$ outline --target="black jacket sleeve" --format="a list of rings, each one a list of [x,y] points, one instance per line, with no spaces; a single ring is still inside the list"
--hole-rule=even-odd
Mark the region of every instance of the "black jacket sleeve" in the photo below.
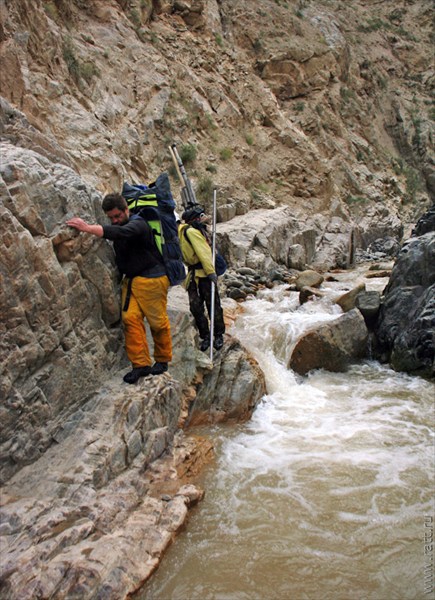
[[[147,222],[143,219],[130,219],[125,225],[103,225],[103,237],[110,240],[125,240],[137,237],[141,237],[144,241],[148,242],[150,246],[154,245],[154,241],[152,232]]]

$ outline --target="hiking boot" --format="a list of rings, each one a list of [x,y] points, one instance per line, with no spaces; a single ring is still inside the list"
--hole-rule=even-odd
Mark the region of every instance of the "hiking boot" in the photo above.
[[[168,369],[168,363],[164,362],[155,362],[151,369],[151,375],[159,375],[165,373]]]
[[[199,347],[201,351],[205,352],[210,346],[210,339],[211,338],[207,337],[202,340]]]
[[[215,350],[220,350],[222,347],[224,343],[224,340],[222,335],[217,335],[214,340],[214,341],[213,345]]]
[[[123,377],[124,382],[131,384],[133,384],[137,382],[139,378],[144,377],[150,375],[152,370],[150,366],[145,366],[143,367],[138,367],[134,368]]]

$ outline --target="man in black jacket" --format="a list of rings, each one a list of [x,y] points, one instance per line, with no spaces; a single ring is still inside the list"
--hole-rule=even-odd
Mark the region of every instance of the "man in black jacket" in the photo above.
[[[172,357],[172,344],[169,319],[167,312],[167,295],[169,287],[169,281],[166,275],[163,260],[154,240],[153,232],[146,221],[137,215],[130,215],[126,201],[121,195],[115,193],[104,196],[102,207],[112,225],[92,225],[77,217],[70,219],[66,224],[78,230],[113,241],[116,261],[120,273],[124,276],[122,284],[122,319],[124,327],[126,352],[133,368],[123,377],[126,383],[135,383],[141,376],[156,375],[166,372]],[[144,321],[145,317],[149,325],[154,343],[154,365],[152,366]]]

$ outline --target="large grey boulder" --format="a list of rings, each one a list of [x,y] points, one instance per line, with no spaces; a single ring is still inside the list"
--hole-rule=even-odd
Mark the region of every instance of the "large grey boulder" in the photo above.
[[[435,231],[429,230],[431,221],[424,216],[421,230],[426,232],[421,235],[412,237],[403,245],[393,269],[389,282],[384,292],[385,296],[375,329],[377,344],[375,350],[379,359],[389,361],[396,370],[419,374],[430,377],[434,375],[435,339]],[[419,223],[414,230],[419,232]]]
[[[290,357],[288,366],[300,375],[305,375],[313,369],[323,369],[336,372],[345,371],[350,363],[365,356],[367,352],[368,331],[363,317],[358,309],[353,309],[334,320],[304,334],[297,342]]]
[[[242,421],[251,417],[252,413],[260,400],[266,393],[266,388],[264,375],[257,363],[240,344],[237,340],[233,339],[225,344],[216,361],[214,369],[204,373],[203,377],[198,381],[199,385],[195,400],[191,405],[189,422],[193,424],[206,423],[215,423],[225,421]]]

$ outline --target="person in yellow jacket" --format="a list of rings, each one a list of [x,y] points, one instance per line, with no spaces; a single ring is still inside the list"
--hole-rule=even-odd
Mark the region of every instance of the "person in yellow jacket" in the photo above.
[[[221,349],[223,345],[223,336],[225,332],[225,324],[217,284],[217,277],[212,257],[212,250],[207,235],[206,222],[207,218],[204,214],[203,208],[198,205],[185,211],[182,215],[183,224],[179,225],[178,233],[184,261],[188,268],[188,272],[185,283],[188,294],[190,311],[193,317],[201,339],[200,349],[205,352],[210,346],[210,329],[209,320],[205,313],[205,305],[209,316],[211,316],[211,296],[212,284],[214,282],[215,298],[213,347],[217,350]]]

